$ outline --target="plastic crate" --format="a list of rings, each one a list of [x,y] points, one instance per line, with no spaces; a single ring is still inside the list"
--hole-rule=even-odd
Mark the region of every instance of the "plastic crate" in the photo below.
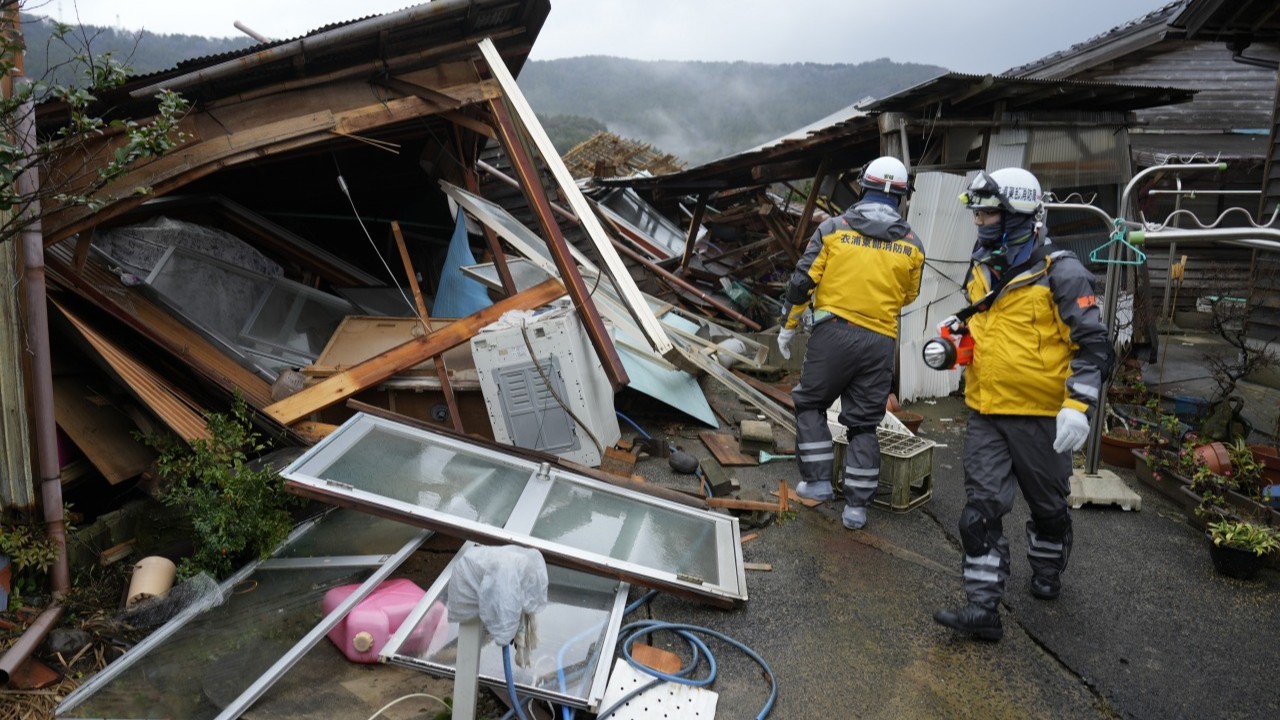
[[[882,427],[877,430],[881,457],[879,488],[872,500],[873,504],[897,512],[906,512],[929,501],[932,493],[932,472],[934,441],[909,434],[894,432]],[[837,438],[833,463],[833,477],[842,480],[846,442]]]

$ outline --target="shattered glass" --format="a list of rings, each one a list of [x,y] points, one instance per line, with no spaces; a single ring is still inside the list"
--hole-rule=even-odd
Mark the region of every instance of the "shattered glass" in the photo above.
[[[548,587],[547,606],[535,616],[536,642],[529,650],[529,663],[512,666],[518,694],[537,696],[577,707],[594,707],[603,695],[609,661],[613,656],[629,585],[615,580],[548,565]],[[455,674],[459,624],[448,621],[447,613],[441,613],[448,600],[447,589],[456,558],[435,582],[395,636],[388,642],[381,655],[389,661],[449,678]],[[479,681],[501,691],[506,686],[501,649],[486,635],[481,642]],[[458,554],[460,558],[474,543],[468,543]]]
[[[328,589],[362,582],[421,531],[407,526],[346,510],[336,510],[295,534],[275,557],[243,571],[221,585],[222,602],[211,608],[194,608],[195,613],[182,613],[80,687],[56,709],[57,718],[182,718],[189,720],[214,719],[324,618],[322,600]],[[351,554],[362,551],[368,554],[362,561]],[[338,554],[347,558],[342,562],[332,562]]]

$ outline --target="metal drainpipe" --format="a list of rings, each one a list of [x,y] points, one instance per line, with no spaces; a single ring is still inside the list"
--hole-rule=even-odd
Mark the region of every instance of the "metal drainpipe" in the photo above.
[[[41,496],[47,536],[54,541],[58,549],[51,574],[53,602],[0,659],[0,684],[6,684],[12,671],[25,661],[54,626],[63,613],[61,602],[70,588],[70,581],[54,411],[44,266],[44,251],[39,202],[36,198],[39,188],[38,168],[32,165],[18,177],[18,194],[33,199],[23,212],[28,219],[20,234],[25,264],[25,301],[27,308],[28,341],[32,354],[31,362],[33,415],[37,444],[38,469],[41,480]],[[18,142],[28,157],[35,153],[35,110],[33,102],[28,101],[20,109],[16,128]],[[28,78],[20,76],[14,79],[15,88],[31,84]]]

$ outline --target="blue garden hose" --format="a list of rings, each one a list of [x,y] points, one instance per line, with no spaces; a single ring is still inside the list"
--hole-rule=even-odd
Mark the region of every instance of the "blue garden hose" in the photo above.
[[[509,643],[503,646],[503,661],[505,677],[507,689],[516,717],[520,720],[528,720],[521,708],[520,701],[516,693],[511,657],[511,644]]]
[[[623,627],[620,634],[625,637],[623,644],[623,654],[632,666],[647,674],[654,676],[654,680],[631,691],[597,715],[597,720],[604,720],[625,703],[665,680],[695,686],[705,686],[714,681],[717,670],[714,657],[703,641],[695,633],[705,634],[732,645],[745,653],[763,669],[771,685],[769,696],[764,706],[756,716],[756,720],[763,720],[771,711],[777,697],[777,681],[772,669],[760,655],[744,644],[730,637],[707,628],[692,625],[669,623],[658,621],[639,621]],[[693,661],[673,675],[661,673],[637,663],[630,655],[630,647],[636,639],[661,630],[673,632],[690,644],[694,657]],[[692,680],[687,675],[700,663],[699,653],[706,653],[709,669],[706,677]]]
[[[651,436],[639,425],[634,421],[624,414],[615,410],[615,414],[634,428],[647,440],[652,440]]]

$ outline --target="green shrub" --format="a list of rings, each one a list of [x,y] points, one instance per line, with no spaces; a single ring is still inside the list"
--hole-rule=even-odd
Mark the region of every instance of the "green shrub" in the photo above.
[[[205,416],[210,438],[193,440],[188,446],[170,436],[147,436],[145,440],[159,451],[158,467],[163,478],[170,484],[160,499],[168,505],[180,507],[189,513],[194,533],[195,549],[192,556],[182,561],[178,572],[183,579],[204,570],[219,579],[228,577],[238,564],[256,557],[265,557],[289,534],[293,523],[288,507],[301,502],[299,498],[286,492],[283,479],[271,468],[254,468],[250,461],[268,447],[253,427],[250,412],[242,397],[236,396],[230,414],[214,413]]]
[[[20,603],[22,595],[38,593],[42,580],[40,576],[48,572],[57,557],[58,551],[57,544],[45,534],[38,524],[4,520],[0,525],[0,554],[10,558],[12,577],[10,604]],[[0,612],[8,609],[0,606]]]

